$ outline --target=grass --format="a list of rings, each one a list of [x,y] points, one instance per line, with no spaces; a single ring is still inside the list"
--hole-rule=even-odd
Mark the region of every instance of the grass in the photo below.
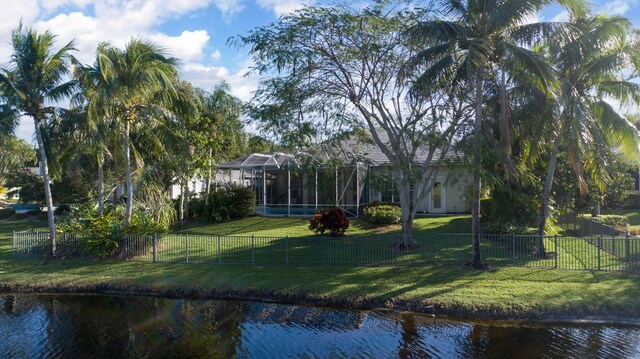
[[[427,312],[432,304],[436,313],[491,317],[566,318],[583,318],[591,316],[603,319],[611,317],[625,317],[632,320],[640,320],[640,275],[632,273],[614,273],[507,267],[502,267],[489,271],[475,271],[462,266],[378,267],[305,268],[287,267],[218,266],[210,264],[152,263],[109,261],[92,262],[76,260],[59,260],[44,264],[36,260],[13,260],[11,254],[11,231],[39,226],[21,221],[0,221],[0,289],[17,290],[145,293],[199,297],[240,297],[363,307],[378,307],[387,306]],[[210,226],[193,226],[180,233],[200,234],[269,235],[285,235],[308,234],[304,220],[258,218]],[[470,226],[468,217],[439,217],[421,219],[416,223],[417,233],[425,234],[446,231],[459,232]],[[361,223],[352,228],[353,234],[396,233],[397,228],[387,228],[379,232]]]

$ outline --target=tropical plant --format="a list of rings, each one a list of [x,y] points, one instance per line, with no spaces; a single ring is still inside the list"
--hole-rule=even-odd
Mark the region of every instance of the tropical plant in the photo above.
[[[35,132],[38,146],[41,171],[44,181],[45,200],[47,207],[49,232],[52,256],[56,256],[55,226],[49,174],[49,165],[43,138],[43,124],[54,112],[57,107],[46,104],[59,102],[73,93],[76,86],[75,80],[67,81],[69,73],[69,66],[72,59],[71,51],[75,50],[72,42],[65,45],[56,52],[52,51],[56,36],[48,31],[41,34],[32,29],[25,28],[21,24],[11,32],[11,39],[13,50],[8,67],[0,71],[0,121],[5,127],[14,129],[17,123],[17,119],[22,115],[30,116],[34,120]]]
[[[128,42],[123,50],[104,44],[98,47],[98,59],[99,71],[105,84],[103,90],[95,92],[89,100],[88,115],[93,118],[108,118],[117,122],[123,146],[127,202],[125,220],[126,227],[130,225],[133,207],[132,150],[135,146],[153,146],[154,150],[162,152],[165,148],[162,143],[175,142],[175,127],[168,123],[175,119],[168,110],[176,99],[175,85],[177,81],[177,60],[166,55],[163,49],[153,43],[137,39],[133,39]],[[135,131],[139,142],[131,141]]]
[[[473,91],[474,97],[472,104],[475,111],[472,134],[473,172],[472,218],[473,250],[472,267],[483,268],[480,255],[480,215],[482,134],[486,86],[488,80],[497,80],[506,88],[507,75],[511,73],[528,79],[544,89],[551,88],[554,81],[553,69],[546,63],[541,55],[531,50],[531,46],[541,37],[558,30],[561,26],[553,23],[530,23],[526,20],[535,17],[542,6],[549,2],[545,0],[526,0],[486,1],[474,0],[462,2],[455,0],[436,0],[431,3],[433,11],[426,11],[427,20],[417,23],[409,33],[416,43],[424,49],[414,56],[413,62],[419,65],[426,64],[426,69],[419,80],[427,87],[445,79],[463,82]],[[502,116],[506,126],[509,118],[505,101],[504,96]]]
[[[311,217],[309,227],[310,230],[318,234],[322,235],[327,232],[334,237],[344,235],[350,224],[342,209],[337,207],[324,209],[317,210],[313,217]]]
[[[572,16],[571,21],[579,32],[575,38],[568,42],[550,41],[546,44],[552,61],[557,68],[560,85],[560,92],[554,116],[547,123],[553,134],[551,156],[548,163],[542,200],[538,220],[538,235],[542,237],[545,228],[555,169],[562,146],[567,159],[578,178],[581,193],[585,193],[587,189],[584,172],[589,171],[602,190],[610,175],[604,170],[605,165],[601,160],[607,157],[603,153],[615,148],[625,154],[636,164],[640,158],[638,147],[638,133],[634,126],[609,103],[606,99],[615,99],[624,105],[640,103],[640,85],[627,79],[625,73],[633,67],[633,59],[626,41],[630,26],[629,20],[620,17],[577,13]],[[543,244],[540,240],[541,254],[545,255]]]

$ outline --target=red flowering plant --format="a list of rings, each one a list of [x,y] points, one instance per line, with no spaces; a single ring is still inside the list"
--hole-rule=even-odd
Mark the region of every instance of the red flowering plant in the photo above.
[[[336,207],[332,208],[317,210],[314,216],[310,220],[309,229],[322,236],[325,232],[329,232],[331,236],[340,236],[344,235],[350,224],[342,209]]]

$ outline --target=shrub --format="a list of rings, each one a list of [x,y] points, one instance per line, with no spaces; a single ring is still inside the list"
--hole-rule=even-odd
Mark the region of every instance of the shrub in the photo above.
[[[235,186],[228,189],[211,192],[209,196],[209,201],[207,205],[202,204],[202,208],[200,217],[209,222],[222,222],[233,219],[245,218],[255,213],[255,203],[256,199],[255,194],[250,188]]]
[[[622,207],[628,209],[640,209],[640,191],[629,191],[626,198],[623,202]]]
[[[10,217],[16,214],[16,212],[14,208],[3,208],[5,209],[0,209],[0,219],[5,219]]]
[[[380,204],[380,205],[365,207],[363,213],[366,219],[369,223],[376,224],[386,225],[391,224],[396,224],[401,222],[402,216],[402,211],[400,207],[395,205],[384,204]]]
[[[229,201],[229,216],[234,219],[244,218],[254,214],[255,210],[256,197],[254,191],[246,187],[233,187],[226,191]]]
[[[332,237],[344,235],[349,226],[349,222],[341,208],[334,207],[335,208],[317,210],[314,216],[310,220],[309,229],[322,236],[325,232],[329,232]]]
[[[596,217],[591,217],[595,220],[604,224],[617,228],[621,228],[626,230],[629,225],[629,221],[628,217],[621,215],[601,215]]]
[[[230,219],[229,207],[229,203],[228,198],[225,191],[214,191],[209,194],[209,200],[208,205],[204,206],[204,211],[202,215],[202,218],[211,223],[220,222],[226,221]]]
[[[639,236],[640,234],[640,226],[630,226],[629,229],[629,234],[635,236]]]
[[[54,214],[57,216],[60,216],[65,215],[73,211],[71,206],[67,204],[64,204],[59,206],[54,210]]]

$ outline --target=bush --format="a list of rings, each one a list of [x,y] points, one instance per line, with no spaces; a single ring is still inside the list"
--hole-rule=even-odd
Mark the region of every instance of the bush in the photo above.
[[[250,188],[235,186],[225,190],[220,190],[210,193],[208,205],[204,206],[203,202],[200,217],[209,222],[213,223],[226,221],[230,219],[238,219],[247,217],[255,213],[255,203],[256,199],[255,194]]]
[[[252,189],[245,187],[233,187],[226,191],[229,199],[229,216],[234,219],[244,218],[254,214],[255,212],[255,208],[256,198],[255,193]]]
[[[16,214],[16,212],[14,208],[3,208],[5,209],[0,209],[0,219],[5,219],[10,217]]]
[[[229,201],[225,191],[221,190],[221,191],[210,192],[208,205],[204,206],[204,211],[201,217],[206,221],[213,223],[226,221],[230,219],[229,206]]]
[[[54,214],[57,216],[60,216],[68,214],[73,210],[71,206],[67,204],[64,204],[59,206],[54,210]]]
[[[310,220],[310,224],[308,228],[318,234],[322,235],[326,232],[329,232],[332,237],[344,235],[349,226],[349,222],[341,208],[334,207],[333,208],[317,210],[314,216]]]
[[[629,225],[629,221],[628,217],[621,215],[601,215],[596,217],[591,217],[595,220],[602,223],[616,228],[620,228],[626,230]]]
[[[365,207],[363,213],[366,219],[369,223],[376,224],[386,225],[391,224],[396,224],[401,222],[402,216],[402,211],[400,207],[396,205],[382,204],[373,206]]]
[[[640,191],[629,191],[626,198],[623,202],[622,207],[628,209],[640,209]]]

